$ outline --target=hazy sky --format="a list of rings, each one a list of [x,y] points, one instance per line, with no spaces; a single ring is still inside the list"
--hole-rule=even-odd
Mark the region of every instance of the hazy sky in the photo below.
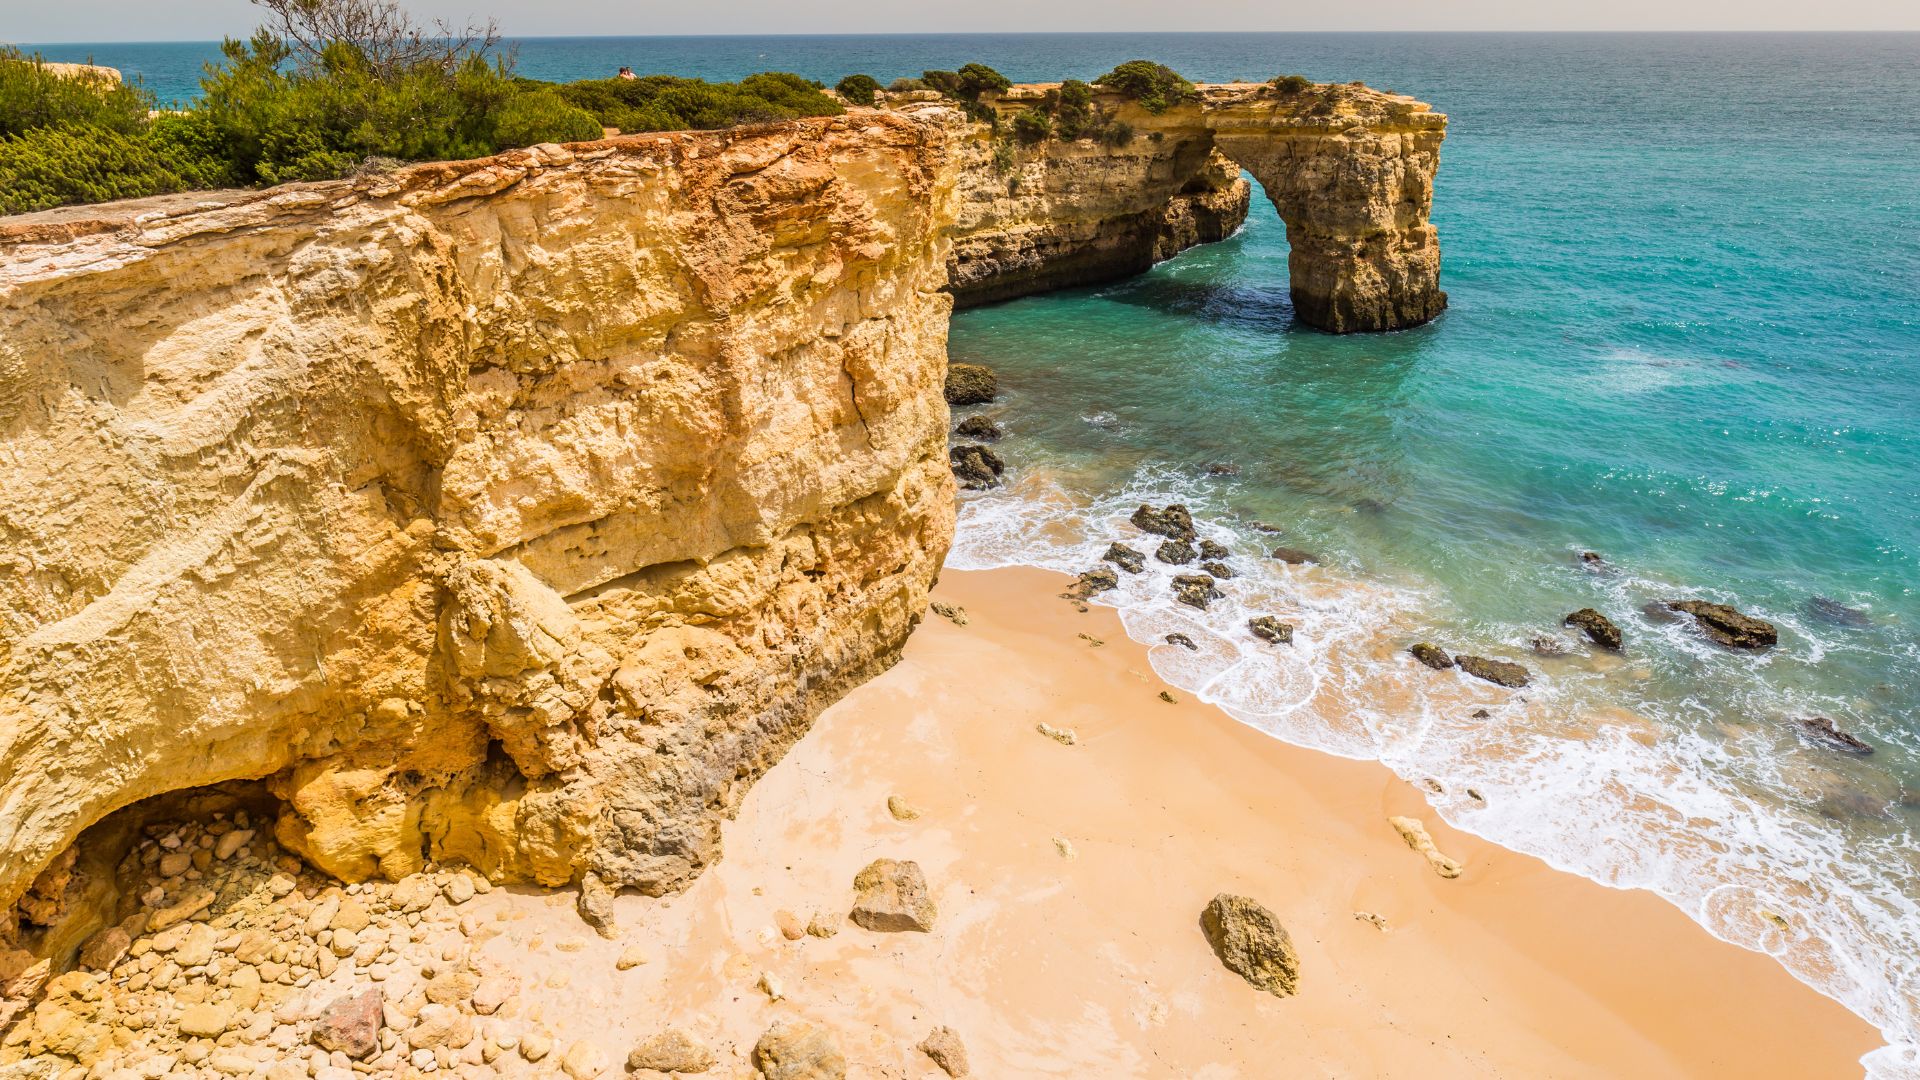
[[[1920,29],[1920,0],[1609,0],[1576,4],[1567,0],[1367,0],[1361,3],[1276,3],[1272,0],[1213,0],[1207,3],[1170,3],[1166,0],[942,0],[936,3],[876,3],[871,0],[677,0],[410,0],[408,7],[422,16],[463,18],[471,14],[496,16],[509,36],[571,35],[1144,30],[1673,30],[1677,29],[1774,30]],[[202,40],[242,34],[258,22],[257,10],[241,0],[0,0],[0,41],[50,42],[89,41]]]

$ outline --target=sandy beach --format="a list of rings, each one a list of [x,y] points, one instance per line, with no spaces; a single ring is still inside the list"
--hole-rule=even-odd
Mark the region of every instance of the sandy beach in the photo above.
[[[594,940],[560,898],[498,891],[473,903],[500,931],[482,951],[522,980],[513,1026],[544,1025],[561,1048],[581,1039],[603,1046],[610,1062],[665,1025],[681,1025],[720,1051],[722,1075],[752,1075],[746,1057],[759,1034],[780,1018],[806,1018],[836,1030],[856,1077],[939,1076],[915,1045],[938,1024],[962,1036],[977,1076],[1712,1076],[1847,1077],[1878,1039],[1870,1027],[1763,957],[1717,940],[1654,895],[1608,889],[1445,828],[1410,787],[1383,768],[1281,745],[1188,698],[1165,703],[1141,647],[1125,639],[1112,610],[1077,611],[1056,597],[1063,579],[1036,570],[945,573],[935,597],[966,610],[966,626],[930,615],[896,667],[828,710],[802,742],[748,794],[726,833],[726,858],[681,896],[619,899],[619,941]],[[1221,966],[1199,932],[1200,910],[1222,890],[1254,897],[1278,914],[1301,953],[1301,992],[1285,1000],[1258,991]],[[846,921],[855,873],[876,857],[916,860],[925,870],[941,912],[932,933],[871,933]],[[1465,865],[1461,877],[1443,880],[1387,823],[1391,815],[1423,816],[1439,848]],[[818,913],[841,928],[833,938],[781,934]],[[1066,746],[1036,731],[1041,721],[1076,734]],[[890,795],[921,811],[905,822],[888,813]],[[616,971],[613,958],[635,948],[648,962]]]

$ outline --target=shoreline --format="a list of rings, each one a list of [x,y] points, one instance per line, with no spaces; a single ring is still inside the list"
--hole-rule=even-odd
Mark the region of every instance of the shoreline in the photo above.
[[[1277,741],[1175,690],[1176,705],[1108,607],[1080,613],[1055,598],[1063,578],[1045,570],[945,571],[934,597],[968,612],[965,627],[930,614],[897,666],[824,712],[811,731],[747,796],[725,831],[726,856],[684,894],[661,901],[621,897],[620,926],[655,961],[607,980],[604,991],[650,1022],[617,1025],[609,1051],[676,1023],[743,1056],[770,1023],[798,1016],[836,1029],[858,1076],[938,1076],[913,1046],[934,1026],[951,1025],[965,1040],[976,1075],[1262,1076],[1276,1059],[1329,1075],[1726,1075],[1795,1077],[1859,1075],[1859,1058],[1883,1044],[1872,1027],[1762,955],[1719,940],[1657,895],[1602,886],[1445,826],[1415,789],[1380,764],[1338,758]],[[1301,993],[1284,1001],[1253,990],[1216,961],[1197,928],[1200,909],[1223,890],[1264,902],[1289,930],[1302,956]],[[942,913],[932,933],[873,934],[844,921],[854,873],[879,856],[919,861]],[[1387,824],[1391,815],[1422,817],[1440,849],[1466,866],[1459,879],[1442,879]],[[785,911],[805,921],[816,910],[840,917],[837,937],[785,940],[777,928]],[[537,977],[543,954],[515,943],[506,954]],[[923,811],[911,822],[888,815],[890,794]],[[1077,734],[1065,747],[1034,730],[1043,721]],[[536,908],[564,935],[571,912]],[[756,985],[764,972],[785,996],[774,1002]]]

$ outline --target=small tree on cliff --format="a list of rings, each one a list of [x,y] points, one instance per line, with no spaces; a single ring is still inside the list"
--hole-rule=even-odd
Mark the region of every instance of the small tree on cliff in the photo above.
[[[251,0],[270,14],[266,29],[288,44],[296,61],[306,66],[318,65],[330,48],[344,44],[355,50],[378,78],[387,81],[426,65],[451,73],[469,58],[493,51],[501,39],[495,20],[456,26],[437,20],[431,28],[421,25],[394,0]]]
[[[880,88],[879,82],[867,74],[852,74],[843,78],[836,84],[835,89],[843,98],[855,104],[871,106],[876,99],[876,93]]]
[[[1134,60],[1123,64],[1094,80],[1095,84],[1131,97],[1149,112],[1158,114],[1173,106],[1196,96],[1193,84],[1169,67],[1146,60]]]

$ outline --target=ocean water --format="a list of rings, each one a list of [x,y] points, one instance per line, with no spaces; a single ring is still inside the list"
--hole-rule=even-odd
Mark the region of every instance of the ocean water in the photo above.
[[[1888,1043],[1864,1062],[1873,1076],[1920,1076],[1920,204],[1920,35],[1196,34],[534,39],[516,44],[520,71],[558,80],[636,69],[724,79],[773,68],[830,81],[855,70],[886,78],[981,59],[1017,79],[1088,77],[1140,55],[1209,81],[1295,72],[1412,92],[1453,118],[1434,200],[1452,309],[1432,325],[1396,334],[1333,338],[1294,324],[1287,297],[1284,229],[1260,197],[1243,231],[1129,280],[962,312],[952,325],[952,357],[997,368],[1007,393],[986,411],[1005,426],[1009,485],[964,499],[953,566],[1088,568],[1113,539],[1143,545],[1125,517],[1139,502],[1185,501],[1241,573],[1206,614],[1171,604],[1163,565],[1104,596],[1142,642],[1187,632],[1199,650],[1156,644],[1153,663],[1168,679],[1281,739],[1382,762],[1427,789],[1438,813],[1457,826],[1607,884],[1655,890],[1727,940],[1761,951],[1879,1026]],[[1721,649],[1641,608],[1674,596],[1728,600],[1781,626],[1780,647],[1756,656]],[[50,59],[94,60],[137,73],[166,100],[189,98],[210,44],[39,46]],[[1537,681],[1518,694],[1414,665],[1403,649],[1418,640],[1527,663]],[[1586,605],[1609,613],[1628,637],[1623,656],[1597,655],[1558,623]],[[1844,755],[1801,739],[1792,721],[1825,715],[1878,748],[1870,758]],[[1259,645],[1243,625],[1270,612],[1297,624],[1293,647]],[[1315,551],[1322,564],[1293,568],[1259,556],[1277,542]],[[1540,634],[1562,637],[1570,654],[1543,659],[1529,645]],[[1606,573],[1577,563],[1585,549],[1605,555]]]

